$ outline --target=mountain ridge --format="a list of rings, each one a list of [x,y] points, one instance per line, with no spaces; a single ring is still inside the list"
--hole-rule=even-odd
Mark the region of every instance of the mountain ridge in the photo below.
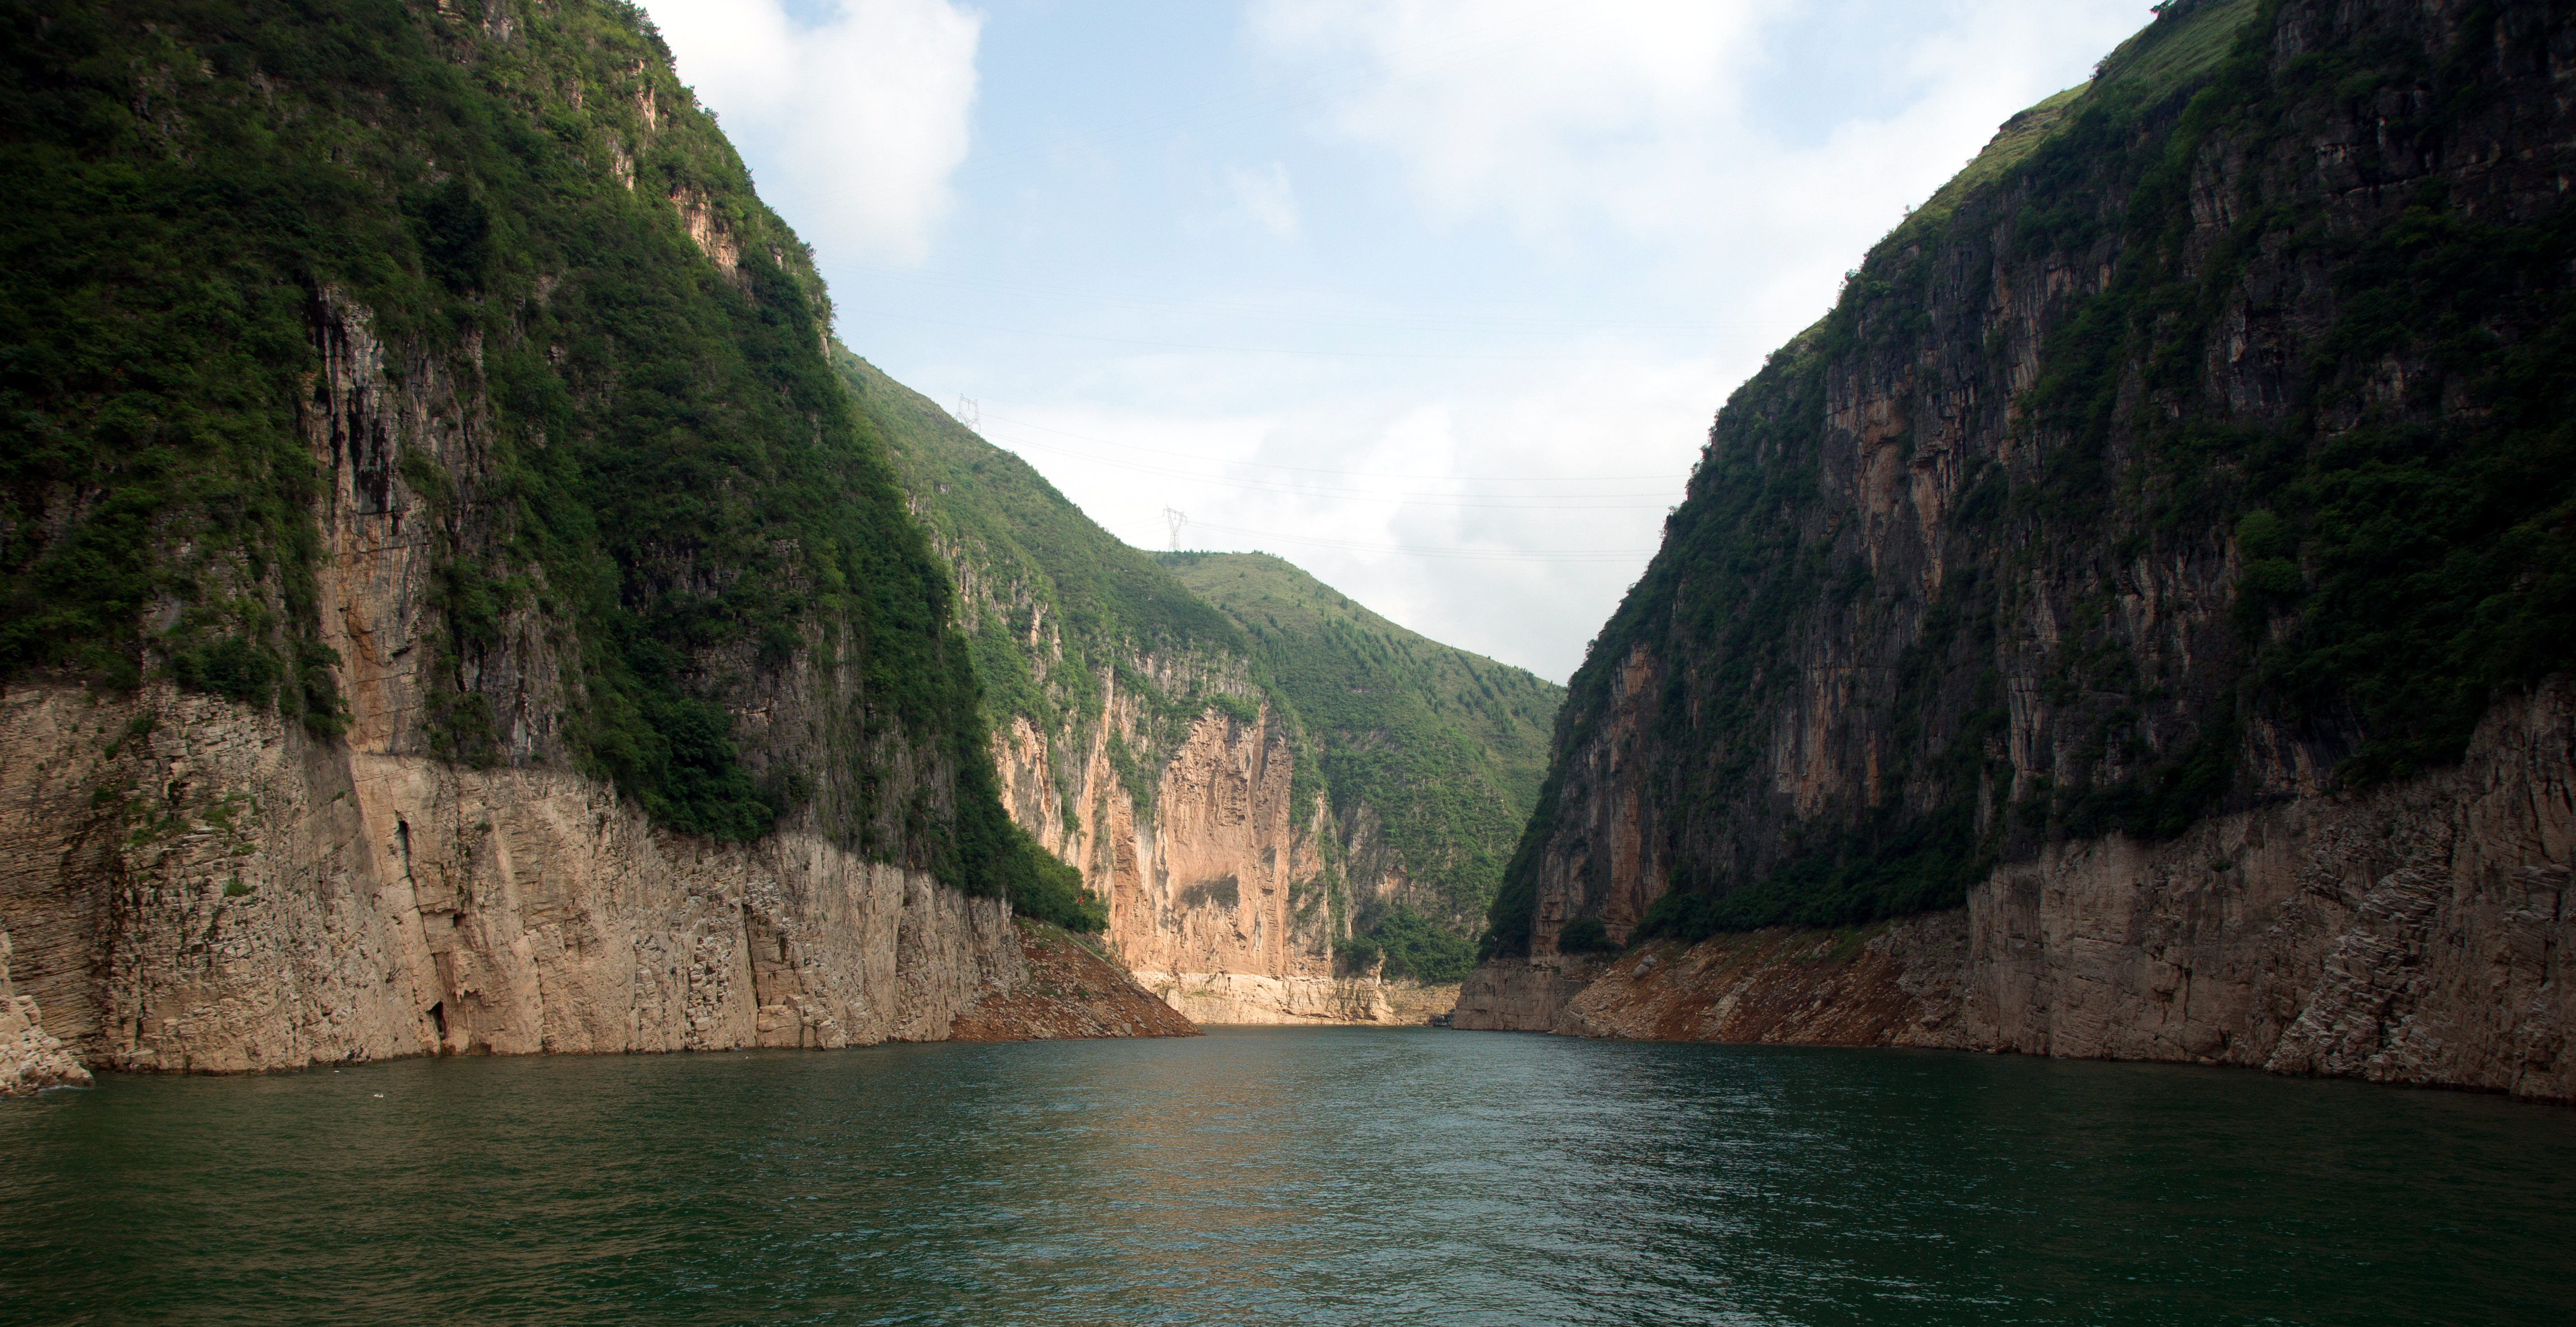
[[[1362,614],[1374,651],[1413,650],[1442,661],[1470,657],[1376,618],[1283,561],[1264,575],[1294,577],[1313,601],[1341,606],[1285,635],[1274,620],[1248,619],[1193,573],[1231,555],[1145,553],[1102,530],[1028,464],[846,349],[836,348],[835,366],[890,445],[914,512],[951,568],[1014,818],[1061,858],[1080,867],[1108,901],[1112,943],[1197,1016],[1224,1021],[1275,1016],[1283,1010],[1374,1010],[1364,974],[1448,984],[1463,974],[1488,896],[1537,779],[1537,735],[1552,712],[1551,686],[1487,660],[1438,693],[1468,729],[1405,701],[1394,718],[1408,745],[1437,753],[1437,767],[1357,751],[1348,739],[1350,665],[1384,678],[1389,662],[1330,647],[1310,657],[1290,640],[1319,646]],[[1275,805],[1279,821],[1240,841],[1225,841],[1238,804]],[[1197,782],[1229,762],[1249,770],[1241,794]],[[1310,685],[1308,675],[1327,653],[1344,674],[1339,684]]]
[[[2559,1045],[2566,1010],[2469,1000],[2440,936],[2500,934],[2557,910],[2565,857],[2555,800],[2568,752],[2553,678],[2576,651],[2575,295],[2564,262],[2576,214],[2562,199],[2575,136],[2552,78],[2576,47],[2565,15],[2541,5],[2229,2],[2167,5],[2080,90],[2015,119],[1962,178],[1870,250],[1831,311],[1728,399],[1653,562],[1601,633],[1569,690],[1548,780],[1490,918],[1484,1025],[1551,1026],[1592,946],[1708,942],[1769,926],[1958,926],[1966,980],[2011,1048],[2264,1063],[2306,1007],[2415,1057],[2305,1056],[2304,1069],[2505,1085],[2521,1070],[2485,1058],[2523,1037]],[[2257,853],[2234,836],[2325,832],[2357,798],[2406,807],[2382,832],[2424,862],[2342,849]],[[2153,1025],[2192,977],[2268,991],[2183,1039],[2110,1040],[2101,1029]],[[2428,992],[2363,1011],[2331,953],[2398,954]],[[2460,862],[2452,892],[2392,919],[2384,882]],[[2556,981],[2556,941],[2496,959],[2499,983],[2533,991]],[[2528,816],[2484,810],[2491,788],[2457,774],[2463,758],[2541,799]],[[2249,974],[2316,961],[2324,974],[2284,986]],[[1938,1020],[1908,987],[1886,1007]]]

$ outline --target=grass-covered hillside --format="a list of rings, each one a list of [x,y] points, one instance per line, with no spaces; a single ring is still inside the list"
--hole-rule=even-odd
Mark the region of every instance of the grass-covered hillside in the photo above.
[[[965,887],[1071,899],[1063,875],[1016,839],[996,800],[965,649],[947,625],[947,583],[906,513],[884,454],[824,359],[828,305],[804,246],[763,204],[712,117],[696,106],[641,9],[618,0],[102,0],[72,5],[0,2],[0,426],[0,679],[43,673],[128,689],[154,677],[287,712],[325,741],[344,731],[341,663],[320,635],[320,477],[353,466],[380,512],[406,512],[436,557],[421,732],[427,753],[478,765],[530,750],[607,778],[672,829],[744,840],[808,803],[826,806],[825,829],[866,853],[920,864]],[[854,683],[863,698],[813,749],[748,760],[730,709],[801,662]],[[531,699],[543,739],[513,748],[495,729],[519,720],[480,689],[510,620],[535,620],[534,648],[562,653],[560,693]],[[353,436],[317,414],[322,347],[356,330],[381,347],[383,415]]]
[[[1250,641],[1236,624],[1174,580],[1154,559],[1101,528],[1022,459],[985,441],[932,402],[836,344],[832,362],[860,412],[884,441],[918,520],[949,557],[964,560],[978,589],[958,609],[984,688],[986,722],[996,730],[1021,713],[1045,733],[1086,733],[1101,718],[1101,672],[1112,672],[1123,690],[1153,703],[1160,737],[1173,740],[1217,695],[1243,696],[1260,688],[1243,667]],[[1212,670],[1167,687],[1136,667],[1143,656],[1201,659]]]
[[[1544,777],[1550,733],[1564,690],[1526,671],[1432,641],[1371,612],[1283,559],[1270,555],[1185,552],[1155,555],[1180,581],[1231,616],[1253,640],[1275,684],[1290,697],[1316,737],[1337,813],[1346,823],[1365,806],[1375,817],[1411,887],[1360,917],[1360,933],[1387,948],[1391,958],[1444,975],[1463,968],[1471,954],[1467,941],[1484,913]],[[1419,950],[1423,920],[1457,939],[1455,960]]]
[[[1297,763],[1294,816],[1302,826],[1319,798],[1328,801],[1333,829],[1323,880],[1306,883],[1333,896],[1346,957],[1366,960],[1383,951],[1390,975],[1454,981],[1472,961],[1472,939],[1543,774],[1547,736],[1562,690],[1527,673],[1431,641],[1384,620],[1282,560],[1260,554],[1147,554],[1104,531],[1023,459],[984,440],[938,406],[837,345],[833,364],[867,420],[883,439],[918,519],[968,587],[958,610],[983,684],[986,726],[998,733],[1022,715],[1062,751],[1087,750],[1103,718],[1102,676],[1145,704],[1145,730],[1111,744],[1111,757],[1140,810],[1151,811],[1153,781],[1172,747],[1209,705],[1245,712],[1262,700],[1287,724]],[[1410,883],[1395,898],[1347,898],[1340,889],[1352,872],[1389,871]],[[1084,814],[1072,761],[1055,761],[1065,819]]]

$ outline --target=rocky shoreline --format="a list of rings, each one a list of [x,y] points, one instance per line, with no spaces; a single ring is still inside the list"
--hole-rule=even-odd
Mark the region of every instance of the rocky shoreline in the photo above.
[[[2565,969],[2576,925],[2568,907],[2576,845],[2576,702],[2563,682],[2495,705],[2463,765],[2368,793],[2305,797],[2210,821],[2162,845],[2114,838],[2075,843],[1997,871],[1958,909],[1841,931],[1776,928],[1683,944],[1651,941],[1609,961],[1556,954],[1483,965],[1463,987],[1455,1026],[1622,1038],[1854,1046],[1915,1046],[2091,1058],[2244,1065],[2276,1072],[2489,1091],[2535,1101],[2576,1102],[2576,1062],[2566,1051],[2576,1012]]]

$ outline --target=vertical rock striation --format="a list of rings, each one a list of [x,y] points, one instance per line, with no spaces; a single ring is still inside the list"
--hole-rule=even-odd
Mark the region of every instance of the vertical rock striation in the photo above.
[[[1537,964],[1490,964],[1477,975],[1495,995],[1461,1000],[1458,1026],[1476,1026],[1657,1039],[1907,1046],[2251,1066],[2282,1072],[2494,1091],[2537,1100],[2576,1101],[2576,1061],[2566,1043],[2576,1015],[2567,956],[2576,939],[2568,862],[2576,847],[2576,697],[2562,683],[2494,706],[2461,766],[2361,793],[2329,794],[2212,818],[2163,844],[2111,838],[2070,843],[2004,869],[1970,891],[1965,908],[1838,930],[1778,928],[1641,947],[1579,980],[1532,981]]]
[[[339,11],[97,4],[12,30],[11,94],[81,109],[11,131],[25,162],[6,281],[22,335],[7,388],[13,436],[0,524],[0,923],[12,948],[9,1044],[40,1046],[32,1016],[94,1066],[232,1072],[415,1054],[834,1046],[947,1036],[962,1011],[1025,982],[1010,899],[1057,903],[1071,890],[1001,808],[943,575],[825,359],[829,307],[807,251],[768,209],[638,9],[496,0],[468,19],[446,5]]]
[[[1613,1033],[1929,1044],[2235,1063],[2564,1096],[2556,974],[2564,832],[2569,467],[2570,177],[2576,174],[2576,25],[2544,5],[2211,0],[2172,4],[2078,88],[2009,121],[1984,154],[1856,268],[1837,307],[1729,400],[1655,562],[1605,629],[1570,692],[1549,779],[1494,914],[1495,990],[1553,963],[1566,922],[1597,917],[1613,940],[1706,940],[1684,956],[1624,957],[1584,991],[1495,1001],[1505,1024]],[[1875,926],[1871,940],[1760,927]]]
[[[0,933],[0,1098],[29,1095],[55,1086],[84,1086],[92,1081],[89,1073],[44,1025],[36,998],[16,994],[10,973],[11,946],[6,933]]]
[[[1386,777],[1376,789],[1333,780],[1328,742],[1239,617],[1175,573],[1208,554],[1158,560],[1127,546],[1089,520],[1031,468],[848,351],[835,353],[844,382],[891,449],[912,505],[948,571],[978,667],[1004,801],[1013,819],[1060,859],[1078,867],[1106,905],[1112,950],[1177,1009],[1208,1022],[1420,1021],[1427,987],[1384,980],[1381,969],[1335,952],[1376,904],[1412,904],[1452,921],[1481,908],[1494,850],[1436,852],[1392,842],[1388,819],[1461,803],[1495,825],[1516,824],[1524,789],[1492,775],[1498,754],[1453,731],[1441,734],[1458,757],[1414,783]],[[1521,707],[1507,726],[1552,713],[1554,688],[1485,660],[1484,692]],[[1434,876],[1478,880],[1463,908],[1446,896],[1467,888],[1414,889]],[[1456,653],[1403,632],[1402,649]],[[1289,567],[1302,592],[1341,598]],[[1353,741],[1388,741],[1386,732],[1358,732]],[[1380,807],[1390,794],[1421,804]],[[1368,617],[1390,640],[1400,629]]]

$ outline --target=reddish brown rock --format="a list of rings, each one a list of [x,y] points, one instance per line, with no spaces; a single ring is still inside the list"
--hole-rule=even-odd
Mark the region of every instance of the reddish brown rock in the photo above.
[[[1022,919],[1017,923],[1026,977],[1008,990],[989,994],[953,1021],[949,1037],[954,1040],[991,1041],[1134,1037],[1180,1037],[1202,1035],[1195,1025],[1143,987],[1087,940],[1045,923]]]

